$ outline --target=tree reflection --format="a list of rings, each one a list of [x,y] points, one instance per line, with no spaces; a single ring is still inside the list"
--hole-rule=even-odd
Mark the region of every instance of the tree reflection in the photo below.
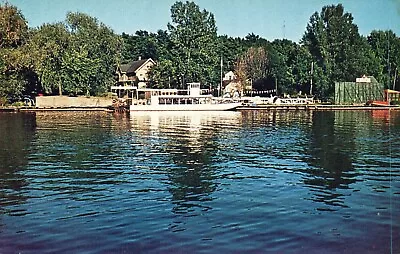
[[[331,206],[344,206],[343,195],[338,189],[348,189],[350,184],[354,183],[356,174],[354,170],[353,161],[354,154],[356,150],[356,128],[352,113],[340,111],[250,111],[243,113],[244,122],[252,128],[265,128],[265,143],[268,144],[264,149],[270,156],[285,160],[293,159],[293,156],[300,156],[302,160],[306,162],[309,166],[303,167],[299,166],[296,170],[297,171],[306,173],[303,178],[304,183],[314,191],[313,200],[327,204]]]
[[[120,182],[115,177],[121,174],[118,166],[122,163],[120,150],[124,144],[115,140],[114,133],[120,133],[125,132],[128,128],[126,125],[128,121],[122,117],[120,119],[117,114],[112,117],[105,112],[43,112],[37,114],[38,127],[41,129],[38,139],[36,148],[41,156],[39,162],[51,165],[41,185],[48,190],[63,191],[78,193],[88,193],[96,191],[103,190],[105,184],[116,184]],[[53,184],[63,178],[64,183],[69,184]],[[111,157],[111,162],[106,159]]]
[[[318,190],[314,200],[319,202],[323,202],[329,205],[338,206],[344,206],[342,196],[336,189],[348,189],[349,185],[356,182],[353,161],[354,152],[356,151],[355,134],[355,127],[352,123],[352,115],[342,111],[336,111],[324,112],[319,111],[314,112],[310,137],[310,142],[308,152],[311,156],[307,156],[306,160],[310,166],[306,171],[309,175],[304,181],[306,184]],[[326,190],[320,190],[321,188]]]
[[[18,176],[18,172],[25,169],[28,163],[28,156],[36,128],[36,115],[33,113],[0,113],[0,193],[0,206],[2,207],[10,205],[13,205],[25,202],[27,198],[22,194],[21,189],[28,184],[23,177]]]

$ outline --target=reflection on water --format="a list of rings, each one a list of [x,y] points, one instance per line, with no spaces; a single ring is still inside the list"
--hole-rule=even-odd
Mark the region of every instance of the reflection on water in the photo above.
[[[27,185],[27,183],[24,178],[19,176],[19,171],[25,169],[28,162],[28,155],[32,140],[34,139],[36,123],[35,114],[24,114],[2,113],[0,116],[0,213],[4,213],[7,206],[14,205],[24,202],[27,198],[22,190],[23,187]],[[18,211],[22,215],[25,211]]]
[[[209,194],[217,189],[217,184],[215,177],[215,171],[208,165],[212,164],[213,156],[219,149],[215,140],[224,133],[231,132],[241,116],[239,112],[161,112],[141,113],[135,112],[131,116],[132,129],[141,136],[141,145],[145,147],[152,144],[157,144],[156,150],[158,154],[164,155],[168,155],[169,165],[161,170],[168,173],[168,179],[171,186],[167,189],[171,192],[173,202],[176,206],[174,207],[173,212],[178,213],[185,213],[194,209],[198,208],[204,211],[210,208],[201,203],[211,199]],[[154,152],[150,151],[142,151],[145,153],[151,153],[154,157]],[[215,124],[221,127],[216,129]],[[157,139],[163,139],[163,141],[157,141]],[[224,126],[228,126],[227,130]]]
[[[122,252],[188,253],[199,252],[222,253],[241,252],[300,253],[389,253],[393,243],[393,253],[400,252],[400,198],[400,165],[399,154],[400,114],[396,111],[266,111],[173,113],[158,112],[142,114],[136,112],[130,115],[95,112],[16,114],[0,114],[0,253],[30,252],[34,253],[83,252],[117,253]]]

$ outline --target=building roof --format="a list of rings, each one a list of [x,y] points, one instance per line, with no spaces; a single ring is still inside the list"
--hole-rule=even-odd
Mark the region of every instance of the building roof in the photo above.
[[[145,59],[134,61],[131,62],[127,64],[123,64],[119,66],[119,69],[122,71],[120,72],[131,73],[135,72],[140,68],[148,61],[154,62],[150,57],[149,59]]]

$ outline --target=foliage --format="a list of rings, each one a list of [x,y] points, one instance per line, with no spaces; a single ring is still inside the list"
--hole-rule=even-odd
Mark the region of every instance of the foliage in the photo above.
[[[79,94],[100,94],[109,90],[114,81],[114,75],[118,61],[119,63],[121,42],[119,37],[108,27],[94,18],[82,13],[67,13],[66,22],[70,32],[69,46],[66,53],[63,58],[63,67],[65,71],[63,78],[64,82],[68,84],[65,92]]]
[[[168,54],[166,47],[168,47],[169,41],[169,37],[166,31],[160,30],[156,33],[148,33],[147,31],[139,30],[133,35],[129,35],[123,32],[121,37],[123,41],[122,56],[122,60],[124,63],[141,58],[143,59],[147,58],[151,58],[156,61],[159,60],[160,56],[164,56]]]
[[[40,85],[38,89],[40,93],[51,94],[62,94],[62,85],[64,81],[63,76],[66,75],[62,73],[63,57],[65,55],[69,45],[70,36],[65,25],[61,22],[53,24],[45,24],[38,28],[32,30],[31,34],[30,43],[26,47],[27,54],[29,54],[31,60],[30,64],[37,75]]]
[[[219,76],[215,72],[219,62],[219,58],[216,50],[217,30],[213,14],[205,10],[201,10],[194,2],[176,2],[171,8],[171,16],[172,22],[168,24],[168,30],[170,38],[171,46],[170,54],[163,57],[159,60],[170,60],[168,61],[160,61],[159,65],[154,71],[154,75],[159,70],[167,70],[163,65],[172,63],[173,67],[169,76],[171,79],[171,83],[175,85],[179,84],[183,85],[188,82],[215,83]],[[173,70],[176,74],[171,76]]]
[[[235,69],[236,75],[243,85],[252,82],[253,88],[263,90],[278,87],[278,93],[311,93],[322,99],[329,99],[333,97],[334,81],[352,81],[363,75],[373,76],[380,82],[391,88],[400,89],[400,38],[391,31],[373,31],[366,38],[361,36],[351,14],[346,12],[341,4],[324,6],[320,12],[316,12],[311,16],[302,39],[299,43],[287,40],[275,40],[271,42],[251,32],[243,38],[233,38],[226,35],[217,35],[217,28],[214,15],[206,10],[202,10],[193,2],[177,2],[171,6],[171,22],[167,24],[168,30],[160,30],[155,33],[139,30],[133,35],[124,34],[118,36],[108,27],[95,18],[83,13],[68,13],[64,22],[44,24],[39,27],[29,29],[25,18],[17,8],[7,3],[0,5],[0,97],[15,100],[27,93],[64,94],[102,94],[110,90],[110,86],[115,82],[115,72],[117,65],[141,58],[151,58],[157,62],[150,72],[152,86],[167,88],[186,88],[186,82],[200,82],[210,88],[217,88],[221,81],[221,68],[224,73]]]
[[[319,78],[316,81],[316,88],[321,96],[327,98],[333,95],[334,85],[334,81],[351,81],[362,75],[376,75],[379,71],[379,67],[370,48],[363,38],[359,34],[357,25],[353,24],[353,18],[351,14],[344,12],[344,8],[341,4],[322,7],[321,13],[316,12],[311,16],[304,35],[301,42],[310,52],[313,57]]]
[[[311,77],[310,72],[312,59],[311,55],[307,49],[292,41],[284,39],[285,40],[275,40],[271,43],[273,51],[274,57],[273,56],[272,74],[277,80],[277,85],[280,92],[285,93],[294,94],[299,92],[308,93],[310,92],[310,85]]]
[[[6,3],[5,5],[0,5],[0,97],[6,98],[13,100],[18,97],[21,96],[27,86],[26,84],[25,77],[29,72],[23,65],[27,58],[21,51],[19,47],[24,44],[26,39],[28,30],[27,23],[23,15],[17,8]]]
[[[25,19],[20,10],[19,10],[14,6],[10,5],[6,2],[4,5],[0,5],[0,48],[16,48],[24,43],[27,36],[28,27]]]
[[[382,72],[379,78],[387,88],[395,88],[400,89],[400,76],[399,78],[400,70],[400,38],[396,36],[397,35],[390,30],[388,31],[377,31],[373,30],[367,38],[368,42],[382,67]]]
[[[238,80],[242,85],[249,82],[252,83],[252,81],[268,77],[267,76],[270,68],[269,61],[267,53],[265,49],[261,47],[251,47],[238,59],[235,70]]]

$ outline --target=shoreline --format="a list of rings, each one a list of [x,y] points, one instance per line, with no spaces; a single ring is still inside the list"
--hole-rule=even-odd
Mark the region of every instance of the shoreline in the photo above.
[[[319,104],[297,105],[293,105],[287,104],[289,105],[271,105],[249,106],[243,106],[236,109],[237,110],[293,110],[318,110],[322,111],[327,110],[400,110],[399,106],[377,106],[355,105],[327,105]]]
[[[389,107],[354,105],[324,105],[316,104],[314,105],[271,105],[249,106],[241,106],[235,109],[235,111],[240,111],[263,110],[318,110],[322,111],[327,110],[400,110],[400,106],[389,106]],[[77,111],[94,111],[117,112],[121,111],[117,109],[112,109],[108,107],[51,107],[47,108],[19,107],[10,107],[0,107],[0,113],[5,112],[34,112],[47,111],[45,112],[58,111],[70,112]]]
[[[0,113],[3,112],[37,112],[44,111],[48,112],[55,111],[63,111],[67,112],[78,111],[97,111],[114,112],[114,110],[107,107],[59,107],[43,108],[23,107],[0,107]]]

